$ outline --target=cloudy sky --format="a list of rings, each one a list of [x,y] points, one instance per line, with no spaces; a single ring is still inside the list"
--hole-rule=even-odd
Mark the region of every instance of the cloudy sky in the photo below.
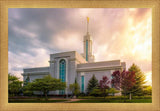
[[[14,74],[22,79],[21,73],[23,72],[23,68],[27,68],[49,66],[49,54],[60,52],[71,51],[83,52],[83,37],[86,33],[86,17],[88,16],[90,19],[89,27],[89,31],[93,39],[93,53],[95,56],[96,61],[102,61],[115,60],[119,59],[126,62],[128,68],[134,63],[138,65],[146,75],[147,77],[148,84],[151,84],[151,78],[152,68],[151,70],[152,56],[152,10],[148,8],[120,8],[87,8],[53,9],[22,9],[9,8],[8,22],[9,26],[8,35],[9,38],[8,43],[9,47],[8,51],[9,61],[9,73]]]

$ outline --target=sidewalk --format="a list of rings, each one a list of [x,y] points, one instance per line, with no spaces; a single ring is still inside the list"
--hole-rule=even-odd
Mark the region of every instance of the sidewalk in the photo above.
[[[71,99],[68,101],[63,102],[66,103],[73,102],[83,100],[85,99]]]
[[[69,99],[65,98],[51,98],[48,100],[69,100],[64,102],[58,102],[61,103],[66,103],[73,102],[81,100],[85,100],[83,99],[75,99],[67,98]]]

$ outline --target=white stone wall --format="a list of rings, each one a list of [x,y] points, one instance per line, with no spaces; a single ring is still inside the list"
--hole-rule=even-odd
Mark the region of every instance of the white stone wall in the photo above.
[[[77,64],[88,63],[82,55],[80,55],[77,51],[75,57],[77,62],[79,63]]]
[[[108,61],[96,62],[90,63],[78,64],[77,68],[84,68],[97,67],[106,67],[117,66],[121,66],[120,61],[121,60],[114,60],[112,61]]]
[[[23,69],[24,73],[37,72],[49,72],[49,67],[38,67],[36,68],[29,68]]]
[[[43,78],[45,76],[49,74],[51,74],[52,77],[60,79],[59,78],[59,62],[61,59],[65,59],[66,63],[66,79],[67,87],[69,87],[69,85],[74,83],[75,82],[75,78],[77,78],[77,81],[81,88],[81,75],[84,75],[85,89],[85,93],[88,85],[88,82],[93,75],[94,74],[99,81],[103,79],[102,78],[103,76],[107,76],[111,81],[111,75],[113,72],[114,71],[118,69],[125,68],[126,66],[125,62],[120,62],[120,60],[106,61],[99,62],[89,63],[78,53],[75,51],[71,51],[69,52],[65,52],[53,54],[50,55],[50,62],[49,60],[50,65],[49,67],[33,68],[24,69],[24,73],[22,74],[24,78],[25,81],[28,75],[28,73],[31,80],[32,81],[35,79],[39,78]],[[51,91],[50,94],[59,94],[59,92],[57,91]],[[66,92],[67,94],[67,90],[66,88]]]
[[[33,82],[33,80],[43,78],[45,76],[47,76],[47,74],[43,75],[37,75],[39,74],[35,75],[29,75],[30,81],[31,82]],[[25,81],[27,77],[27,75],[25,76],[23,76],[23,81]]]
[[[73,84],[75,82],[76,74],[76,69],[75,60],[71,60],[73,61],[69,61],[69,69],[68,80],[68,84]]]
[[[23,76],[23,81],[25,81],[28,75],[30,78],[31,82],[36,79],[41,78],[49,74],[49,67],[38,67],[36,68],[29,68],[23,69],[24,73],[22,74]]]

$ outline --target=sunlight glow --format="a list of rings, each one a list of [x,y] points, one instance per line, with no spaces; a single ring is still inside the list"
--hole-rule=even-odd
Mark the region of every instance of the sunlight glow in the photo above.
[[[149,72],[145,74],[146,76],[146,83],[147,85],[151,85],[152,87],[152,74],[153,73]]]

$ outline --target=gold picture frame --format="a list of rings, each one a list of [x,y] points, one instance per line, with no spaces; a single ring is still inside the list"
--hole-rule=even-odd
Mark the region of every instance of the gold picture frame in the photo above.
[[[138,0],[0,0],[0,110],[3,111],[18,111],[35,110],[42,111],[40,110],[47,111],[51,110],[56,111],[79,111],[83,110],[88,111],[105,111],[109,110],[116,111],[126,111],[130,110],[139,111],[159,111],[160,109],[160,1],[158,0],[142,0],[144,1]],[[42,103],[8,103],[8,49],[8,8],[152,8],[152,93],[152,103]]]

